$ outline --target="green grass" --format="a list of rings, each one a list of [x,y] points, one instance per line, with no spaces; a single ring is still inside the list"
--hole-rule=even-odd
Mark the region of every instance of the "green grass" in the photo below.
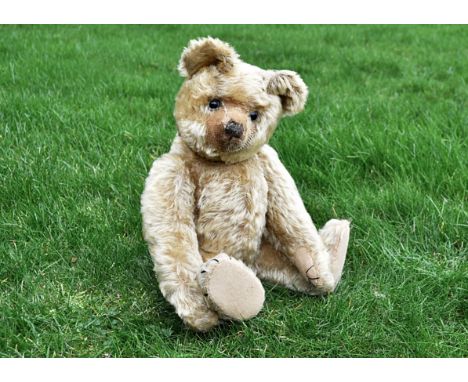
[[[0,356],[175,357],[369,357],[462,357],[468,355],[468,270],[467,263],[468,213],[466,208],[468,179],[468,27],[457,26],[3,26],[0,35]],[[188,331],[159,292],[141,231],[139,198],[151,162],[168,149],[175,132],[172,112],[176,93],[182,81],[175,69],[182,49],[191,38],[210,34],[231,42],[246,61],[267,68],[298,70],[311,90],[306,112],[282,121],[271,142],[296,181],[309,211],[319,227],[331,217],[352,218],[352,238],[343,280],[337,293],[327,298],[312,298],[267,284],[267,302],[261,314],[250,322],[226,325],[204,335]]]

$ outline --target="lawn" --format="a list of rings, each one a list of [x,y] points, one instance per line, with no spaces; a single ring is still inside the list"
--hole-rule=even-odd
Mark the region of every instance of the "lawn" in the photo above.
[[[468,156],[468,26],[2,26],[0,36],[0,357],[468,357],[468,214],[467,210]],[[141,232],[140,196],[151,161],[168,150],[176,131],[172,114],[175,95],[182,81],[176,69],[181,50],[191,38],[212,35],[230,42],[246,61],[265,68],[291,69],[300,73],[311,90],[305,113],[282,121],[271,142],[296,181],[307,208],[319,227],[331,217],[352,218],[352,237],[343,279],[337,293],[326,298],[312,298],[267,283],[265,307],[258,317],[245,323],[227,324],[207,334],[197,334],[186,329],[159,291]]]

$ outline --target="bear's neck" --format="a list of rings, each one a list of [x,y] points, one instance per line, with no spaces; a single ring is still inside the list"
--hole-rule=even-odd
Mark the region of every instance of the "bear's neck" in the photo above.
[[[250,150],[236,152],[234,153],[221,153],[217,156],[205,156],[201,153],[196,152],[189,147],[182,139],[178,133],[172,142],[171,149],[171,153],[178,154],[185,157],[192,157],[192,159],[200,159],[213,162],[220,162],[228,164],[232,164],[239,163],[254,157],[260,148],[260,147],[251,148]]]

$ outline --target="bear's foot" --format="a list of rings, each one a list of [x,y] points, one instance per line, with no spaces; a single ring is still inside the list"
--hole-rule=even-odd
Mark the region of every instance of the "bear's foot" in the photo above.
[[[212,308],[217,311],[220,317],[233,320],[244,320],[249,319],[257,315],[263,306],[265,294],[262,284],[253,271],[242,262],[227,255],[222,253],[204,263],[199,274],[199,282],[204,294]]]
[[[335,280],[335,288],[339,281],[340,281],[346,256],[350,233],[350,221],[345,220],[330,219],[318,233],[321,237],[331,256],[330,261],[331,270]]]

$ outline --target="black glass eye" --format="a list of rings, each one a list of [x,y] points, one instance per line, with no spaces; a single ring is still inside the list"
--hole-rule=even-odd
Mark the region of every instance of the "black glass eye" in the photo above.
[[[251,112],[249,115],[250,119],[253,121],[255,121],[258,117],[258,112],[254,111],[256,112]]]
[[[221,105],[221,101],[217,99],[214,99],[209,102],[209,108],[212,109],[218,109]]]

